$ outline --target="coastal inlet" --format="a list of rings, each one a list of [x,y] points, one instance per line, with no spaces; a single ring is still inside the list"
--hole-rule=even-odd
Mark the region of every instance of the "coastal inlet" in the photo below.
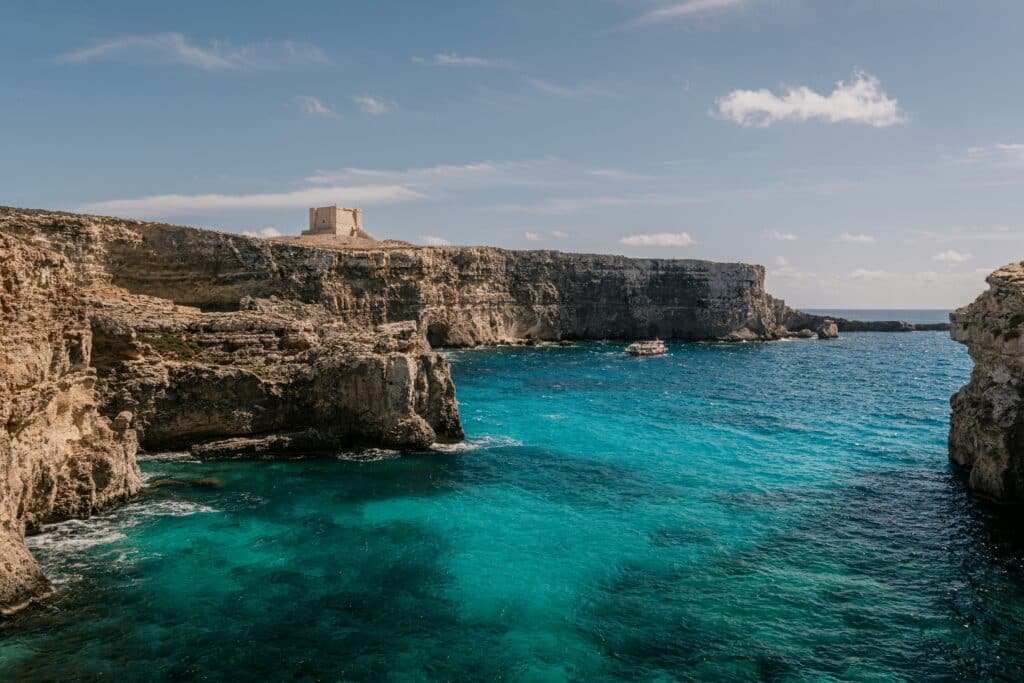
[[[1014,680],[1024,667],[1024,591],[1020,529],[965,493],[963,479],[946,461],[947,399],[971,372],[966,350],[941,333],[850,334],[835,340],[732,345],[670,343],[667,357],[629,358],[622,344],[585,343],[572,348],[513,348],[448,352],[468,440],[416,456],[370,448],[330,459],[200,461],[186,453],[149,456],[140,463],[150,483],[164,480],[126,508],[29,539],[34,552],[61,588],[50,609],[25,611],[3,624],[0,634],[0,679],[34,681],[100,677],[226,679],[242,668],[257,678],[607,680]]]

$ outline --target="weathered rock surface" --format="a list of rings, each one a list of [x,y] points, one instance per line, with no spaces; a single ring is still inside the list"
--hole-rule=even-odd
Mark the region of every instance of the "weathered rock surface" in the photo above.
[[[338,314],[312,297],[289,300],[243,296],[227,310],[202,310],[133,291],[140,272],[125,244],[139,244],[141,237],[122,222],[59,214],[0,209],[0,538],[0,610],[14,610],[49,591],[49,585],[24,543],[24,532],[37,530],[46,522],[89,515],[139,492],[140,474],[134,458],[138,440],[148,449],[192,447],[204,455],[270,451],[330,452],[360,444],[418,448],[463,437],[448,363],[429,347],[415,320],[391,324]],[[187,243],[148,258],[173,260],[187,280],[191,258]],[[272,267],[258,278],[302,277],[302,270],[286,277]]]
[[[1024,262],[1004,266],[987,277],[989,288],[971,304],[951,314],[951,336],[968,347],[974,366],[970,382],[952,396],[949,452],[950,460],[968,471],[968,486],[977,493],[1005,502],[1024,503]]]
[[[783,305],[777,313],[778,319],[782,325],[790,330],[817,330],[828,321],[832,321],[836,326],[837,332],[904,332],[927,331],[946,331],[950,329],[950,323],[910,323],[899,320],[884,320],[868,321],[852,320],[840,317],[826,316],[812,314],[790,308]]]
[[[551,251],[514,251],[485,247],[424,248],[381,245],[378,249],[315,248],[292,242],[270,241],[169,225],[46,212],[0,209],[0,229],[18,229],[38,235],[81,265],[84,278],[207,311],[234,311],[243,297],[284,299],[318,305],[340,321],[364,327],[399,321],[417,321],[433,346],[470,346],[525,340],[673,338],[736,340],[776,339],[783,334],[776,315],[779,303],[765,293],[763,266],[690,260],[631,259],[619,256],[563,253]]]
[[[64,257],[0,232],[0,451],[0,611],[12,611],[49,592],[51,586],[26,547],[23,535],[49,521],[84,517],[135,494],[142,483],[135,459],[136,446],[131,413],[119,414],[112,422],[100,414],[95,371],[89,367],[92,341],[86,305],[74,285],[72,268]]]
[[[763,266],[473,247],[427,248],[386,242],[359,249],[332,241],[266,240],[156,223],[0,207],[3,286],[0,302],[0,607],[13,607],[46,591],[48,584],[25,547],[22,534],[50,520],[84,516],[135,493],[140,483],[134,456],[137,441],[146,449],[188,448],[205,457],[287,451],[322,452],[360,444],[415,448],[463,437],[449,365],[432,347],[516,343],[536,344],[607,338],[748,341],[778,339],[792,329],[834,334],[821,317],[804,315],[765,293]]]

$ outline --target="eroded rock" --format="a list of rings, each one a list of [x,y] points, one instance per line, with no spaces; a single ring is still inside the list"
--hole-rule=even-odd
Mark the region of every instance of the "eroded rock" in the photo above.
[[[970,381],[952,397],[949,451],[950,460],[968,471],[968,487],[978,493],[1005,502],[1024,503],[1024,263],[1014,263],[999,269],[988,277],[989,288],[971,304],[951,314],[951,337],[967,346],[974,365]]]

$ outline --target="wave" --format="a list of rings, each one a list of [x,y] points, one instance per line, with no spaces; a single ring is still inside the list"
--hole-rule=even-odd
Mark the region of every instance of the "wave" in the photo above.
[[[368,448],[360,451],[348,452],[339,453],[336,458],[340,460],[360,462],[370,462],[393,459],[397,458],[401,456],[401,452],[397,450],[381,448]]]
[[[202,461],[196,459],[189,451],[165,451],[167,452],[147,453],[138,453],[135,459],[139,462],[193,462],[197,463]]]
[[[505,448],[522,446],[523,442],[510,437],[492,436],[484,436],[472,439],[468,439],[462,442],[450,444],[436,443],[430,447],[433,451],[445,453],[460,453],[474,451],[483,448]]]

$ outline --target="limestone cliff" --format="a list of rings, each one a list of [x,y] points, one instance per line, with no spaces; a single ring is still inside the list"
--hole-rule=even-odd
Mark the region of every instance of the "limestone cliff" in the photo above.
[[[163,298],[204,311],[235,311],[243,297],[287,299],[321,306],[339,320],[362,327],[410,320],[420,324],[433,346],[469,346],[513,340],[541,340],[662,337],[689,340],[740,340],[773,339],[784,333],[776,316],[776,301],[765,293],[763,266],[690,260],[634,259],[608,255],[572,254],[550,251],[514,251],[485,247],[436,248],[385,246],[369,249],[329,249],[153,223],[55,213],[0,209],[0,229],[31,231],[82,265],[83,276],[137,293]]]
[[[84,517],[137,493],[141,479],[135,460],[135,440],[130,413],[119,414],[112,422],[100,415],[95,373],[89,366],[92,343],[86,305],[77,292],[69,263],[61,256],[0,232],[0,453],[0,610],[10,611],[49,591],[49,584],[24,544],[24,534],[51,520]]]
[[[990,287],[971,304],[951,314],[951,336],[966,345],[975,364],[970,381],[952,397],[949,454],[951,460],[968,471],[968,485],[974,491],[1004,502],[1024,502],[1024,262],[1007,265],[992,273],[987,280]]]
[[[332,452],[357,444],[418,448],[463,437],[448,363],[428,346],[415,321],[376,325],[365,318],[342,316],[321,303],[243,295],[227,311],[205,310],[138,293],[129,271],[142,278],[128,245],[138,248],[143,240],[126,222],[0,208],[0,611],[15,611],[51,588],[24,543],[24,534],[52,521],[89,515],[139,492],[140,474],[134,457],[138,440],[149,449],[190,448],[206,456],[268,451]],[[192,260],[202,258],[179,248],[152,255],[173,262],[186,282]],[[248,275],[254,279],[279,277],[273,269]]]

